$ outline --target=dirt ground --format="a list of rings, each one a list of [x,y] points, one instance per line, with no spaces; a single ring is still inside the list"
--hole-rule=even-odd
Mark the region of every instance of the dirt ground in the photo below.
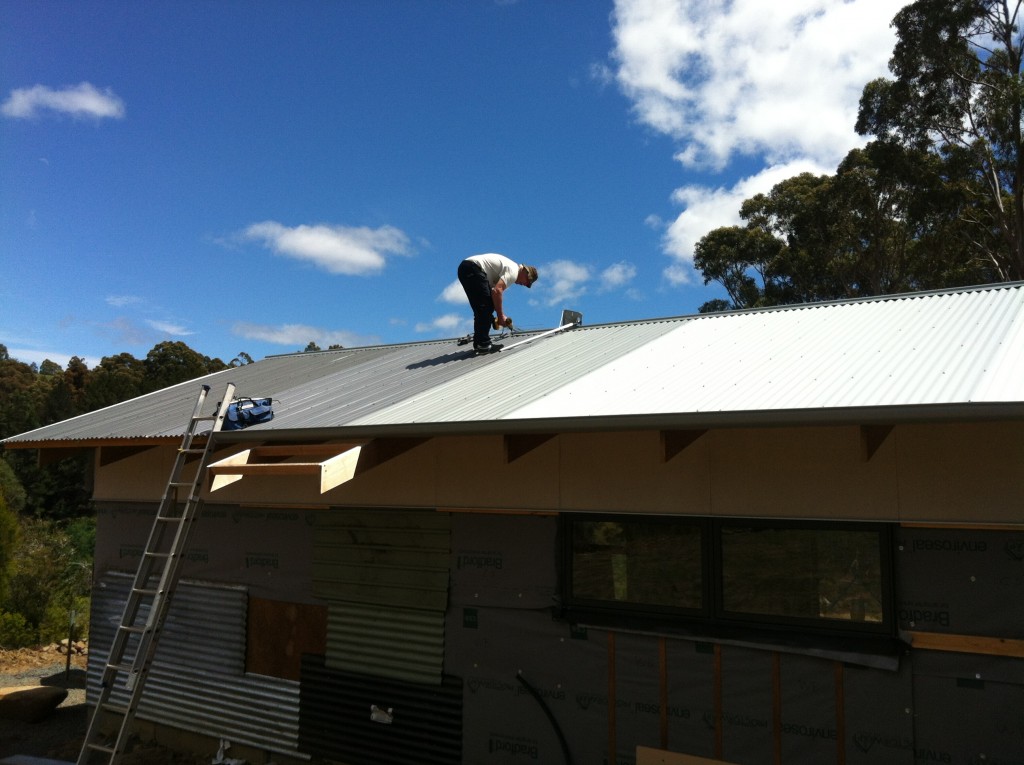
[[[52,647],[34,649],[0,650],[0,688],[34,685],[58,686],[68,690],[68,696],[52,715],[36,724],[0,719],[0,759],[16,754],[76,763],[87,725],[87,710],[85,698],[87,656],[72,654],[71,666],[67,668],[67,658]],[[213,754],[202,756],[190,753],[177,753],[157,745],[139,743],[121,758],[122,765],[205,765],[213,760]]]

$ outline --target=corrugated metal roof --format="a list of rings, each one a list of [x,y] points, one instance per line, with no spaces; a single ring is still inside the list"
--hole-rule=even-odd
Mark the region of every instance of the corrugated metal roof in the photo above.
[[[237,384],[237,395],[275,398],[274,421],[231,434],[231,438],[325,436],[342,427],[352,432],[482,432],[544,427],[603,428],[648,417],[680,422],[692,418],[736,424],[770,413],[780,422],[801,412],[803,420],[842,411],[899,410],[905,418],[923,409],[954,408],[960,413],[995,403],[1019,417],[1024,398],[1024,282],[985,287],[574,328],[490,356],[478,357],[450,340],[277,356],[195,380],[8,439],[4,443],[63,446],[69,442],[178,436],[184,431],[200,383],[211,385],[213,398],[229,380]]]
[[[1024,291],[1019,287],[996,290],[939,294],[706,317],[677,325],[671,332],[642,345],[514,412],[514,417],[529,418],[628,415],[660,413],[791,410],[911,406],[981,402],[1020,402],[1024,397]]]

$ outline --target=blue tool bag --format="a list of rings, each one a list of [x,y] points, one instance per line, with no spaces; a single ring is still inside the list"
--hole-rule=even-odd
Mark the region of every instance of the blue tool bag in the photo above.
[[[272,420],[274,416],[271,398],[237,398],[229,405],[223,425],[222,430],[235,430]]]

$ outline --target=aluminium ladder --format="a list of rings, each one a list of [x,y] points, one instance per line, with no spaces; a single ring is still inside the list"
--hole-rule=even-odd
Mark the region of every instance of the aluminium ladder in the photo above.
[[[127,747],[133,722],[171,600],[180,576],[185,553],[202,505],[200,494],[214,448],[215,434],[220,431],[236,386],[229,382],[215,416],[200,415],[210,387],[203,385],[184,435],[126,602],[121,621],[111,645],[110,655],[103,669],[101,687],[76,765],[89,765],[94,754],[101,754],[106,765],[116,765]],[[110,703],[115,686],[122,686],[128,693],[127,705]],[[185,463],[197,456],[199,461],[193,478],[182,480]],[[116,735],[105,735],[105,725],[111,719],[117,726]],[[197,425],[212,421],[211,429],[197,434]],[[187,500],[180,506],[178,493],[187,489]],[[204,444],[193,446],[196,435],[206,436]],[[117,683],[118,676],[123,676],[123,683]]]

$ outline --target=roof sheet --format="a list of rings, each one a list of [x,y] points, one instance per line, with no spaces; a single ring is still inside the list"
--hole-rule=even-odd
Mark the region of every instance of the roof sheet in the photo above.
[[[820,413],[822,419],[839,410],[898,409],[905,413],[933,406],[1021,405],[1024,401],[1024,283],[727,313],[577,327],[481,358],[450,340],[277,356],[194,380],[5,440],[10,445],[65,446],[71,442],[180,436],[186,426],[200,383],[211,385],[211,408],[226,382],[235,382],[237,395],[275,398],[275,420],[243,431],[246,435],[317,434],[343,429],[365,432],[401,428],[427,433],[510,429],[525,423],[599,429],[624,418],[731,416],[733,424],[769,412],[783,421],[788,413]]]
[[[998,290],[924,295],[703,317],[677,325],[671,332],[636,347],[615,360],[595,368],[572,382],[516,410],[514,417],[533,418],[693,412],[764,411],[911,406],[981,402],[1020,402],[1024,397],[1024,291],[1017,287]]]

